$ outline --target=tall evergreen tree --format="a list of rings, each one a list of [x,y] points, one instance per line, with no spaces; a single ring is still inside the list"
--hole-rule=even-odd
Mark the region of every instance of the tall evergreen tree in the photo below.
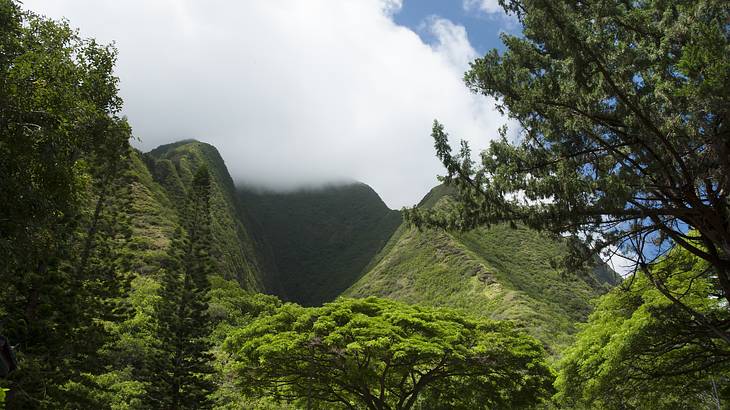
[[[210,179],[207,168],[201,167],[196,173],[186,206],[184,221],[185,229],[180,228],[176,232],[161,274],[162,287],[160,291],[161,298],[155,310],[157,346],[148,374],[150,385],[148,393],[149,404],[154,408],[177,409],[193,408],[197,409],[210,407],[208,396],[212,391],[212,384],[208,376],[214,371],[211,365],[210,322],[207,314],[210,285],[208,277],[212,263],[210,256],[210,220],[209,213]]]
[[[114,252],[112,243],[103,246],[95,240],[100,229],[106,229],[106,190],[117,178],[117,165],[123,161],[131,131],[125,120],[118,116],[122,102],[117,93],[117,78],[112,74],[117,50],[80,37],[64,22],[55,22],[21,10],[15,1],[0,0],[0,137],[0,192],[4,193],[0,211],[0,315],[1,331],[17,349],[20,367],[2,386],[9,386],[8,403],[9,408],[55,408],[76,400],[68,389],[85,378],[83,373],[104,335],[96,321],[108,310],[107,299],[114,287],[114,271],[109,261]]]
[[[684,303],[666,287],[666,279],[655,275],[653,268],[669,250],[678,245],[711,265],[702,275],[716,287],[714,294],[730,305],[730,143],[728,127],[730,111],[730,2],[715,0],[625,1],[587,1],[499,0],[507,11],[515,13],[523,26],[523,36],[503,35],[506,51],[493,50],[473,62],[464,79],[472,91],[495,98],[500,109],[520,124],[520,134],[515,142],[505,138],[491,142],[476,164],[466,143],[458,154],[452,151],[444,126],[435,121],[432,132],[437,153],[447,170],[445,181],[459,187],[458,201],[446,212],[411,210],[406,216],[414,223],[465,229],[505,222],[520,223],[561,236],[570,233],[571,263],[589,261],[596,251],[614,252],[618,248],[634,261],[635,267],[669,300],[726,343],[730,345],[730,324],[703,315]]]

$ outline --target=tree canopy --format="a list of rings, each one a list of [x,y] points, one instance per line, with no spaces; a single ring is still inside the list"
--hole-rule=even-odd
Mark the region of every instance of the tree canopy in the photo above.
[[[557,397],[560,402],[568,407],[629,409],[634,408],[677,409],[714,408],[730,399],[730,348],[708,329],[696,323],[688,313],[667,299],[643,276],[637,276],[601,298],[589,321],[579,334],[574,345],[567,349],[559,365],[560,370],[556,385],[560,392]],[[730,318],[720,299],[708,297],[713,291],[713,286],[702,273],[709,263],[678,247],[653,268],[656,275],[661,275],[669,290],[697,312],[718,320],[726,320]]]
[[[20,365],[18,370],[10,375],[8,398],[14,407],[58,408],[60,402],[81,407],[92,406],[77,394],[77,387],[87,382],[87,372],[101,366],[95,352],[106,336],[101,321],[114,316],[115,304],[111,301],[123,291],[124,283],[116,269],[116,251],[113,245],[125,227],[115,219],[115,210],[108,206],[108,193],[117,186],[118,170],[124,166],[129,150],[130,127],[119,114],[122,102],[117,93],[118,80],[112,71],[117,56],[115,48],[82,38],[64,22],[56,22],[21,10],[16,1],[2,0],[0,4],[0,176],[2,199],[0,210],[0,329],[16,348]]]
[[[243,388],[257,394],[270,394],[281,399],[319,405],[330,408],[408,409],[421,402],[435,408],[488,408],[501,407],[520,408],[536,404],[551,394],[553,375],[545,360],[543,349],[535,339],[513,329],[511,323],[471,318],[458,311],[406,305],[398,302],[371,297],[366,299],[341,299],[318,308],[306,308],[289,304],[233,333],[224,346],[233,356],[233,368]]]
[[[162,263],[160,298],[154,309],[156,349],[148,366],[149,389],[146,396],[152,407],[176,409],[204,409],[212,407],[207,396],[214,390],[209,376],[213,373],[210,337],[212,323],[208,315],[210,283],[208,276],[213,265],[210,254],[210,175],[206,166],[200,166],[195,174],[186,209],[186,235],[183,237],[183,229],[178,229],[168,251],[168,258]]]
[[[519,222],[569,238],[572,246],[571,263],[589,260],[597,250],[621,251],[636,262],[636,267],[651,277],[651,267],[676,244],[711,264],[703,275],[714,287],[713,294],[730,301],[730,143],[728,124],[730,101],[730,7],[727,1],[710,0],[634,1],[573,1],[507,0],[499,2],[520,19],[524,36],[503,35],[504,53],[494,50],[473,62],[464,79],[472,91],[496,98],[498,108],[518,123],[518,135],[509,141],[506,131],[473,161],[470,147],[464,143],[459,153],[453,153],[444,126],[434,122],[433,133],[437,154],[447,169],[445,181],[460,187],[459,202],[446,212],[409,211],[407,218],[414,223],[464,229],[501,222]],[[728,323],[704,323],[730,344]],[[678,303],[668,291],[662,294]]]

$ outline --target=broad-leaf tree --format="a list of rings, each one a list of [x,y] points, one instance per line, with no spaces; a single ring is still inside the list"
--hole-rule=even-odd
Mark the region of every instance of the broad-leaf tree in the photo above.
[[[692,314],[652,273],[651,265],[676,244],[710,264],[703,276],[714,286],[713,295],[730,301],[730,135],[728,124],[730,98],[730,2],[718,0],[622,1],[577,1],[507,0],[499,2],[520,19],[524,36],[503,35],[504,53],[494,50],[473,62],[464,79],[472,91],[496,98],[498,108],[517,122],[519,134],[508,139],[506,131],[481,154],[478,163],[472,161],[470,149],[465,143],[459,153],[452,152],[444,126],[436,122],[433,131],[437,154],[447,169],[446,181],[460,187],[459,204],[443,214],[413,210],[407,215],[415,223],[465,229],[502,222],[519,223],[572,238],[573,258],[565,262],[588,260],[597,250],[623,251],[665,296],[730,344],[729,322],[716,323],[700,314]]]
[[[632,282],[628,281],[601,298],[587,325],[579,333],[575,344],[565,352],[559,366],[560,370],[556,385],[559,390],[557,399],[568,408],[640,409],[644,408],[663,409],[721,408],[730,398],[730,348],[708,329],[694,321],[690,314],[666,298],[643,276],[637,276]],[[706,316],[721,320],[730,319],[721,299],[708,297],[715,289],[702,272],[707,268],[707,262],[681,248],[676,248],[652,268],[656,276],[661,277],[669,290],[694,310]]]
[[[551,393],[553,374],[545,361],[544,350],[535,339],[513,329],[510,323],[471,318],[458,311],[406,305],[398,302],[371,297],[366,299],[342,299],[317,308],[305,308],[291,304],[284,305],[273,314],[259,319],[232,334],[226,342],[226,348],[233,356],[233,368],[242,387],[253,394],[272,396],[312,407],[330,408],[409,409],[420,403],[429,408],[519,408],[534,405]]]

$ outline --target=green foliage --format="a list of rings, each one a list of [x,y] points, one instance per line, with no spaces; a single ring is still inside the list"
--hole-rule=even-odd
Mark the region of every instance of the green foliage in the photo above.
[[[280,289],[273,288],[282,298],[306,305],[317,305],[335,298],[357,280],[372,257],[381,249],[401,221],[400,213],[389,209],[372,189],[363,183],[284,193],[257,192],[245,189],[240,191],[241,202],[250,216],[253,226],[259,226],[259,234],[270,247],[270,254],[277,271],[270,274],[276,274]]]
[[[210,338],[217,343],[221,343],[232,330],[246,325],[258,316],[270,314],[281,305],[281,301],[274,296],[243,290],[237,282],[224,279],[218,276],[211,277],[211,289],[208,294],[209,300],[208,316],[215,327]]]
[[[433,408],[488,408],[501,407],[520,408],[537,404],[550,393],[553,374],[545,362],[544,353],[537,341],[513,329],[509,323],[472,318],[453,310],[413,306],[372,297],[365,299],[341,299],[318,308],[304,308],[290,303],[280,307],[274,314],[264,317],[233,333],[224,346],[234,357],[234,367],[244,388],[256,394],[271,394],[281,399],[332,407],[383,409],[409,409],[418,404]]]
[[[211,280],[211,288],[208,315],[214,326],[210,339],[214,345],[213,352],[215,359],[213,363],[216,369],[215,381],[216,389],[212,397],[215,409],[281,409],[286,408],[266,398],[253,398],[241,395],[234,382],[235,379],[226,368],[230,364],[231,356],[221,348],[226,337],[237,329],[244,327],[259,317],[272,314],[281,305],[281,301],[273,296],[243,290],[237,282],[214,276]]]
[[[715,288],[705,277],[705,272],[709,267],[707,262],[678,248],[654,267],[654,275],[661,275],[669,290],[680,299],[681,304],[694,310],[693,314],[668,300],[644,275],[634,277],[601,298],[587,325],[579,333],[576,343],[567,350],[560,364],[560,373],[555,385],[559,391],[557,399],[570,408],[642,409],[678,409],[719,408],[730,400],[730,391],[726,388],[730,382],[730,350],[720,338],[701,323],[701,317],[707,317],[726,322],[730,318],[720,299],[710,296]]]
[[[202,236],[208,237],[205,249],[192,249],[184,265],[208,272],[213,280],[223,280],[227,283],[228,297],[218,298],[221,289],[210,291],[211,303],[206,312],[211,322],[203,333],[211,331],[209,347],[221,342],[227,332],[237,323],[244,323],[249,314],[244,309],[256,312],[257,305],[253,300],[260,300],[240,288],[259,289],[262,275],[256,263],[248,264],[247,260],[256,261],[255,245],[245,237],[234,234],[240,225],[235,209],[235,202],[227,202],[233,191],[221,191],[228,175],[214,148],[197,142],[187,142],[175,145],[176,154],[168,153],[171,159],[157,160],[151,156],[132,151],[126,168],[121,171],[119,180],[111,191],[105,206],[116,213],[117,230],[124,230],[114,238],[115,268],[132,281],[129,296],[117,298],[115,303],[124,308],[122,317],[106,318],[100,321],[108,335],[105,345],[93,355],[99,361],[95,374],[85,378],[86,383],[97,386],[85,393],[96,402],[119,409],[157,408],[149,399],[154,392],[151,364],[163,356],[164,347],[156,328],[155,307],[161,304],[161,267],[168,263],[175,232],[184,228],[185,234],[178,234],[177,247],[183,246],[179,241],[190,243],[190,236],[187,232],[193,221],[191,213],[196,206],[187,198],[199,196],[196,192],[196,172],[206,168],[210,171],[209,211],[211,215]],[[241,397],[230,395],[224,379],[211,375],[207,378],[219,386],[216,401],[216,405],[238,406]],[[160,164],[170,167],[170,178],[167,182],[159,177]],[[80,392],[83,386],[73,385],[73,392]],[[184,168],[179,174],[175,163],[181,164]],[[218,366],[209,355],[210,365]],[[164,155],[166,151],[158,149],[157,154]],[[224,280],[221,276],[229,277],[235,281]]]
[[[211,242],[210,221],[210,175],[206,167],[200,167],[193,176],[191,189],[185,209],[186,237],[180,229],[174,237],[161,273],[160,298],[153,311],[154,324],[155,348],[149,365],[149,386],[145,398],[153,407],[168,408],[210,408],[209,394],[214,390],[208,376],[214,372],[210,362],[213,358],[209,351],[212,347],[209,339],[211,324],[208,315],[210,282],[208,277],[213,264],[210,253]]]
[[[659,261],[648,249],[682,246],[713,265],[717,292],[730,303],[730,216],[727,123],[730,104],[730,9],[726,0],[621,1],[579,1],[506,0],[500,3],[517,14],[523,26],[523,36],[502,35],[507,50],[501,54],[495,49],[473,62],[464,80],[474,92],[495,98],[500,109],[519,123],[521,133],[515,141],[496,140],[473,162],[468,145],[463,144],[460,153],[453,153],[444,127],[435,121],[432,134],[438,155],[448,171],[445,180],[459,187],[459,203],[447,213],[433,213],[413,210],[407,214],[414,223],[464,229],[504,222],[518,222],[559,235],[569,233],[574,246],[565,261],[572,266],[589,259],[598,250],[619,246],[644,268]],[[695,232],[688,238],[687,225]]]
[[[125,269],[129,271],[144,275],[153,273],[158,269],[166,254],[173,233],[180,225],[178,215],[166,190],[156,183],[142,159],[142,154],[135,151],[130,155],[130,166],[123,177],[126,186],[123,191],[118,191],[115,200],[122,204],[125,215],[131,221],[131,231],[128,239],[124,242],[125,254]]]
[[[107,344],[99,351],[99,355],[108,359],[108,365],[104,367],[104,372],[96,376],[95,381],[100,387],[97,400],[116,410],[138,409],[145,408],[143,399],[150,384],[144,378],[144,370],[154,355],[157,342],[154,333],[154,307],[160,303],[160,284],[151,277],[139,276],[132,280],[128,296],[124,301],[129,310],[125,319],[105,323],[110,336]]]
[[[591,309],[591,299],[608,290],[608,285],[601,282],[589,271],[576,275],[562,276],[549,262],[568,252],[564,244],[522,226],[511,228],[505,224],[465,233],[457,233],[438,230],[418,230],[404,225],[396,232],[383,250],[374,260],[366,274],[343,294],[352,297],[382,296],[410,303],[460,308],[474,315],[511,320],[548,345],[549,352],[555,354],[572,342],[576,322],[584,321]],[[442,185],[433,189],[421,203],[422,207],[441,207],[450,201],[450,190]]]
[[[626,151],[648,164],[647,172],[668,177],[688,163],[694,179],[678,176],[696,194],[696,180],[708,181],[691,208],[706,215],[707,201],[720,200],[717,209],[725,209],[726,150],[712,139],[725,124],[710,127],[725,116],[728,84],[727,27],[717,24],[728,8],[710,1],[679,3],[672,13],[654,13],[658,3],[569,5],[521,2],[526,39],[507,38],[509,51],[504,57],[491,54],[475,63],[466,81],[477,90],[498,96],[530,134],[521,147],[495,142],[479,173],[463,156],[451,156],[443,128],[434,127],[440,155],[453,182],[461,181],[460,202],[444,198],[451,188],[440,186],[425,198],[420,209],[448,209],[451,215],[412,212],[436,225],[463,228],[505,220],[525,222],[460,233],[399,228],[400,212],[389,210],[370,188],[362,184],[283,194],[237,192],[219,153],[211,145],[185,140],[141,154],[127,145],[131,130],[123,118],[113,71],[116,49],[80,38],[65,22],[54,22],[20,10],[16,2],[0,0],[0,210],[0,329],[17,348],[20,367],[0,387],[0,407],[23,408],[258,408],[435,408],[530,407],[552,394],[552,375],[539,342],[521,332],[526,329],[558,356],[590,309],[589,300],[605,290],[612,272],[580,271],[578,276],[562,277],[550,261],[569,254],[569,245],[524,227],[552,229],[564,222],[610,222],[585,216],[590,207],[621,204],[628,194],[644,193],[649,185],[610,149],[577,155],[569,149],[595,148],[577,137],[612,136],[611,124],[593,128],[575,111],[548,104],[536,117],[531,104],[545,100],[580,106],[622,122],[633,135],[652,135],[629,105],[639,100],[672,143],[685,136],[700,159],[684,156],[663,170],[641,152]],[[570,406],[702,407],[728,397],[727,348],[719,341],[728,321],[727,308],[714,296],[725,287],[722,271],[686,254],[654,266],[627,291],[606,296],[577,343],[563,358],[558,399]],[[374,298],[339,300],[318,308],[302,308],[256,292],[265,289],[310,305],[333,299],[355,282],[346,294],[357,296],[380,295],[415,303],[451,306],[461,311],[414,306]],[[650,41],[614,32],[618,52],[603,42],[608,25],[629,21],[632,36],[637,22],[659,41],[660,54],[650,54]],[[582,59],[591,47],[604,48],[629,97],[615,96],[608,73],[595,71],[601,61]],[[541,10],[556,6],[566,13],[544,17],[569,23],[562,32],[542,23]],[[554,199],[520,207],[502,194],[522,189],[528,199]],[[584,36],[599,43],[563,54],[565,38],[579,45]],[[697,227],[706,244],[696,254],[714,249],[713,230]],[[635,59],[639,80],[616,61],[628,55]],[[496,191],[468,190],[465,175]],[[657,71],[665,59],[671,60],[670,81]],[[698,123],[711,143],[697,145]],[[590,22],[601,29],[595,33],[576,31]],[[726,230],[725,218],[706,222]],[[663,161],[667,150],[651,139]],[[696,215],[690,213],[681,220],[695,226]],[[727,259],[727,249],[715,249],[719,260]],[[620,146],[632,150],[644,140]],[[513,319],[518,327],[493,319]],[[543,151],[534,142],[549,142]]]
[[[252,229],[238,200],[233,182],[219,153],[214,147],[197,141],[187,140],[158,147],[145,156],[145,160],[155,180],[167,194],[169,199],[178,212],[184,212],[183,208],[193,181],[194,172],[202,166],[206,166],[210,173],[211,186],[210,203],[212,253],[216,266],[214,270],[226,278],[238,280],[245,289],[262,291],[271,285],[267,280],[269,271],[262,256],[263,245],[255,240],[250,231]]]
[[[117,94],[117,78],[112,74],[117,50],[80,37],[64,22],[55,22],[20,10],[14,1],[0,1],[0,107],[0,190],[3,194],[0,217],[0,290],[2,331],[17,348],[20,367],[8,380],[8,404],[13,407],[58,408],[62,404],[78,407],[95,406],[91,392],[95,387],[88,374],[101,367],[96,352],[107,336],[100,322],[118,315],[114,301],[124,291],[125,285],[117,266],[117,241],[125,235],[126,226],[117,220],[118,211],[107,204],[110,191],[118,187],[120,170],[124,168],[129,150],[130,127],[118,115],[122,103]]]

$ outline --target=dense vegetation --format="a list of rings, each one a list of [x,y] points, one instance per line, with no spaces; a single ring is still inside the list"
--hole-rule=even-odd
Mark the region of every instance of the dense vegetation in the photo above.
[[[536,340],[513,330],[508,323],[474,319],[456,311],[412,306],[371,297],[366,299],[341,299],[318,308],[304,308],[297,305],[284,305],[270,316],[260,319],[233,333],[226,343],[226,348],[233,354],[234,366],[244,389],[294,401],[311,408],[409,409],[424,406],[428,408],[520,408],[535,405],[550,395],[553,376],[545,361],[541,346]]]
[[[247,189],[240,190],[240,200],[256,226],[260,227],[260,235],[270,247],[281,289],[277,294],[285,299],[306,305],[317,305],[336,298],[359,277],[370,260],[385,244],[401,222],[400,212],[390,210],[370,187],[360,183],[283,193],[264,192]]]
[[[155,181],[166,191],[174,207],[184,203],[185,190],[191,185],[195,170],[203,164],[209,168],[212,178],[210,206],[213,256],[218,265],[215,271],[227,279],[238,281],[244,288],[252,290],[263,290],[267,288],[275,288],[276,283],[269,281],[269,276],[264,273],[272,270],[266,265],[266,260],[262,255],[265,249],[263,242],[255,237],[245,212],[239,203],[233,181],[224,162],[216,148],[204,143],[190,140],[161,146],[144,155],[144,159]]]
[[[403,224],[374,261],[367,273],[344,293],[348,296],[362,297],[373,295],[419,304],[456,307],[476,315],[513,320],[550,347],[553,354],[573,341],[570,335],[576,332],[575,323],[585,320],[591,309],[591,300],[607,290],[616,277],[601,278],[590,270],[563,276],[550,262],[568,251],[560,242],[523,227],[514,229],[504,225],[463,233],[448,232],[440,230],[419,230]],[[433,189],[419,205],[423,208],[439,207],[449,202],[453,192],[443,185]]]
[[[3,201],[0,219],[0,257],[2,285],[0,289],[0,331],[14,346],[19,368],[0,383],[9,408],[144,408],[174,402],[176,394],[185,391],[180,385],[205,385],[201,395],[185,405],[199,408],[214,385],[210,349],[218,324],[235,322],[255,310],[235,311],[248,300],[259,298],[244,291],[264,288],[255,242],[249,238],[239,219],[232,181],[215,148],[191,141],[144,155],[129,148],[130,128],[118,115],[121,105],[112,71],[116,54],[114,48],[81,38],[65,23],[54,22],[20,10],[16,3],[2,0],[0,7],[2,30],[0,148]],[[197,363],[196,368],[169,368],[170,353],[177,363]],[[236,303],[222,303],[230,297],[221,290],[237,288]],[[210,286],[205,283],[212,276],[220,277]]]
[[[116,268],[118,254],[113,243],[128,229],[125,221],[118,219],[114,208],[105,206],[110,193],[118,188],[117,172],[124,167],[128,152],[129,125],[118,115],[122,101],[116,96],[117,80],[111,72],[116,56],[115,50],[78,37],[65,23],[54,23],[20,11],[15,3],[3,0],[0,4],[0,168],[0,191],[3,197],[0,218],[0,320],[1,331],[17,347],[18,359],[22,365],[2,387],[11,387],[8,396],[20,407],[54,407],[54,403],[77,399],[69,390],[84,379],[84,373],[98,369],[100,360],[95,351],[104,343],[106,333],[99,321],[115,318],[119,314],[113,301],[124,290],[124,277]]]
[[[687,408],[727,406],[727,354],[730,343],[730,200],[728,117],[730,105],[730,4],[725,1],[578,1],[507,0],[499,3],[519,17],[524,36],[503,35],[506,52],[492,51],[473,62],[464,79],[473,92],[496,98],[498,107],[519,123],[520,136],[509,142],[505,133],[474,161],[467,143],[454,154],[443,125],[435,120],[432,131],[436,153],[448,171],[443,181],[458,190],[458,199],[449,206],[434,210],[411,209],[405,217],[416,225],[466,230],[503,223],[524,225],[567,240],[570,245],[562,266],[573,267],[592,261],[596,252],[620,253],[634,261],[634,271],[620,289],[605,297],[578,341],[567,353],[558,387],[564,404],[592,408]]]
[[[621,409],[643,408],[670,409],[723,408],[730,394],[730,349],[720,336],[708,330],[690,314],[668,299],[652,285],[646,276],[638,276],[634,279],[626,282],[601,299],[589,321],[580,332],[574,345],[567,349],[560,364],[560,374],[556,384],[560,391],[557,399],[567,407]],[[662,277],[669,290],[694,311],[713,319],[727,321],[730,317],[722,300],[712,296],[714,286],[703,277],[703,271],[709,267],[707,262],[678,247],[653,268],[654,274]]]
[[[525,129],[516,146],[505,139],[492,144],[477,168],[466,145],[454,156],[440,123],[432,128],[438,155],[447,168],[446,185],[435,187],[407,217],[416,227],[401,223],[401,212],[389,210],[367,185],[357,184],[282,194],[237,190],[216,148],[198,141],[179,141],[142,154],[130,147],[131,126],[119,115],[122,105],[113,71],[117,50],[80,37],[66,22],[55,22],[21,10],[17,1],[0,0],[0,302],[0,331],[16,352],[18,367],[5,378],[7,345],[2,347],[0,407],[52,409],[63,408],[141,409],[422,408],[727,408],[730,395],[728,164],[729,5],[719,1],[613,2],[503,1],[524,26],[524,37],[504,36],[508,51],[479,58],[465,77],[469,87],[496,98]],[[637,260],[636,273],[620,280],[596,259],[595,249],[617,245]],[[315,307],[302,307],[259,292],[276,294]]]
[[[459,187],[459,204],[445,213],[409,212],[409,219],[415,223],[464,229],[504,222],[517,223],[571,238],[571,251],[564,261],[573,266],[590,259],[598,251],[622,251],[665,297],[681,305],[651,269],[672,247],[679,246],[708,262],[712,266],[703,273],[716,288],[716,294],[730,302],[730,142],[727,131],[730,108],[730,6],[727,1],[711,0],[637,1],[576,1],[509,0],[501,2],[518,16],[524,36],[503,35],[506,52],[494,50],[473,62],[464,79],[473,92],[496,98],[501,109],[519,123],[521,134],[515,143],[505,138],[492,142],[476,164],[466,143],[458,154],[452,152],[444,126],[435,121],[432,132],[438,156],[448,170],[445,180]],[[724,334],[725,343],[730,344],[730,325],[712,320],[703,320],[705,328]]]

